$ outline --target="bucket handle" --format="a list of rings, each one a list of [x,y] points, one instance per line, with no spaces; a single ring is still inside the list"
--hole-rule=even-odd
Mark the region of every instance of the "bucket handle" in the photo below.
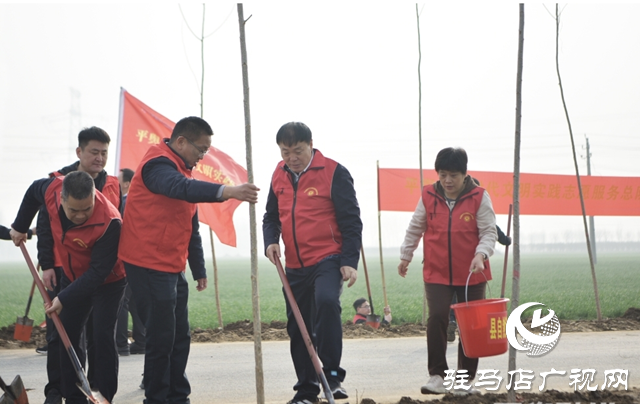
[[[472,272],[470,271],[466,282],[465,289],[465,301],[468,307],[468,290],[469,282],[471,277],[474,272]],[[489,288],[489,295],[491,295],[490,286],[487,279],[485,273],[484,275],[484,271],[480,272],[484,277],[488,288]],[[486,297],[486,290],[485,292],[485,299]]]

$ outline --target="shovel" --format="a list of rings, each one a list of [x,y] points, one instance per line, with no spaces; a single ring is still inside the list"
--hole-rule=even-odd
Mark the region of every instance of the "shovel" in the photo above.
[[[18,317],[15,326],[14,335],[14,339],[26,342],[30,342],[33,325],[34,320],[29,318],[28,317],[36,284],[35,280],[32,284],[28,301],[24,317]]]
[[[7,386],[0,376],[0,388],[5,392],[0,398],[0,404],[28,404],[28,397],[22,381],[20,376],[18,374],[14,379],[10,386]]]
[[[80,382],[76,384],[85,396],[94,404],[108,404],[107,400],[97,391],[92,391],[86,376],[75,351],[57,313],[53,312],[50,316],[52,319],[62,342],[68,354],[77,376]],[[39,275],[30,258],[30,257],[23,240],[19,245],[39,291],[42,296],[46,306],[51,306],[51,300]]]
[[[276,267],[284,288],[286,297],[290,305],[299,329],[306,346],[318,378],[321,382],[324,394],[330,404],[335,404],[334,398],[325,375],[322,369],[322,365],[314,347],[306,327],[300,311],[280,261],[277,257],[274,257]]]
[[[364,249],[361,249],[362,260],[365,276],[366,284],[371,312],[371,314],[366,316],[366,324],[370,326],[375,329],[379,328],[381,321],[381,315],[374,315],[374,307],[371,295],[370,285],[369,280],[367,267],[364,253]]]

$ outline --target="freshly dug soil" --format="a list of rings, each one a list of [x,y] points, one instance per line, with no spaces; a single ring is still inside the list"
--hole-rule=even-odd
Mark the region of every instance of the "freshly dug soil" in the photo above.
[[[520,393],[516,394],[516,402],[529,404],[568,403],[602,403],[631,404],[640,403],[640,389],[633,387],[630,391],[602,390],[585,393],[581,392],[562,392],[555,390],[548,390],[542,393],[537,394],[533,393]],[[423,401],[413,399],[409,397],[402,397],[397,404],[442,404],[446,403],[475,404],[490,404],[511,403],[507,398],[507,394],[500,394],[486,393],[479,395],[473,395],[462,397],[449,394],[443,396],[439,399]],[[364,398],[360,404],[377,404],[374,400]]]
[[[640,330],[640,308],[629,308],[623,316],[619,318],[602,319],[604,321],[590,320],[560,320],[562,332],[620,331],[627,330]],[[426,327],[420,324],[410,323],[399,325],[381,326],[378,330],[363,324],[356,325],[348,321],[343,326],[343,335],[346,339],[369,338],[388,338],[425,336]],[[247,320],[230,323],[222,329],[206,329],[196,328],[192,330],[192,342],[226,342],[253,341],[253,323]],[[15,341],[13,337],[15,325],[0,328],[0,349],[10,349],[33,348],[44,345],[46,329],[34,325],[30,342]],[[281,340],[287,340],[286,323],[279,321],[273,321],[269,323],[262,323],[262,340],[266,341]]]

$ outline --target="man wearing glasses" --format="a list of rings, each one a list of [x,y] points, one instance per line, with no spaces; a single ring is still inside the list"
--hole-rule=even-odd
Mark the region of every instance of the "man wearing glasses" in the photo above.
[[[185,268],[188,261],[198,291],[206,290],[207,282],[196,204],[202,202],[222,202],[230,198],[253,203],[257,203],[257,186],[247,183],[237,186],[227,186],[192,179],[192,170],[208,151],[211,144],[212,129],[206,121],[197,117],[186,117],[176,124],[169,139],[149,148],[135,172],[128,195],[126,213],[119,248],[119,256],[124,263],[134,299],[147,330],[145,361],[145,403],[188,403],[191,390],[185,374],[190,344],[188,313],[188,285],[185,275]]]

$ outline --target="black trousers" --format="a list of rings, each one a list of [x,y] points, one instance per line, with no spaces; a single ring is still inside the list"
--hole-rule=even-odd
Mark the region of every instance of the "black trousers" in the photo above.
[[[458,302],[465,302],[465,286],[452,286],[440,284],[425,283],[425,287],[429,314],[427,321],[428,369],[430,375],[439,375],[445,377],[448,366],[446,359],[447,339],[447,329],[449,321],[450,310],[453,294],[457,296]],[[478,365],[478,358],[469,358],[465,356],[460,340],[458,346],[458,370],[467,369],[470,381],[475,377]],[[484,299],[486,282],[475,285],[469,285],[468,290],[468,301]]]
[[[345,379],[346,371],[340,367],[342,351],[342,330],[340,296],[342,292],[343,279],[340,270],[340,258],[336,256],[331,256],[313,266],[296,269],[286,268],[286,275],[310,336],[324,367],[323,370],[331,387],[335,387]],[[298,380],[293,389],[297,391],[295,397],[299,399],[307,399],[314,401],[320,391],[319,382],[312,362],[288,301],[285,295],[288,324],[287,329],[290,340],[290,350]]]
[[[115,282],[101,285],[93,294],[78,304],[64,306],[60,314],[61,321],[81,364],[85,363],[86,355],[80,345],[81,337],[85,325],[93,330],[92,341],[100,349],[95,349],[95,368],[92,372],[93,376],[92,385],[111,403],[118,387],[118,356],[115,341],[115,331],[118,312],[127,282],[126,278]],[[87,404],[86,398],[76,385],[78,378],[64,346],[60,344],[59,351],[61,374],[61,392],[67,404]],[[71,281],[63,275],[61,282],[61,291],[70,285]],[[92,323],[86,324],[92,313]]]
[[[48,382],[45,386],[44,391],[45,396],[52,390],[61,391],[60,382],[60,357],[59,355],[61,343],[58,333],[53,321],[50,317],[46,316],[47,365],[47,370]],[[47,291],[50,298],[52,300],[56,297],[60,290],[61,277],[62,271],[62,267],[54,267],[56,281],[56,285],[53,291]]]
[[[135,342],[135,345],[141,348],[145,348],[145,340],[146,330],[143,322],[139,315],[137,307],[133,298],[132,300],[132,293],[130,285],[128,285],[125,292],[122,306],[118,316],[118,321],[116,335],[116,343],[118,348],[124,347],[128,345],[128,318],[130,312],[132,319],[132,336]]]
[[[188,317],[188,285],[184,272],[176,273],[169,273],[136,266],[125,262],[125,268],[132,290],[132,294],[147,330],[144,375],[145,397],[144,404],[190,404],[189,397],[191,389],[185,372],[189,354],[191,340]]]

